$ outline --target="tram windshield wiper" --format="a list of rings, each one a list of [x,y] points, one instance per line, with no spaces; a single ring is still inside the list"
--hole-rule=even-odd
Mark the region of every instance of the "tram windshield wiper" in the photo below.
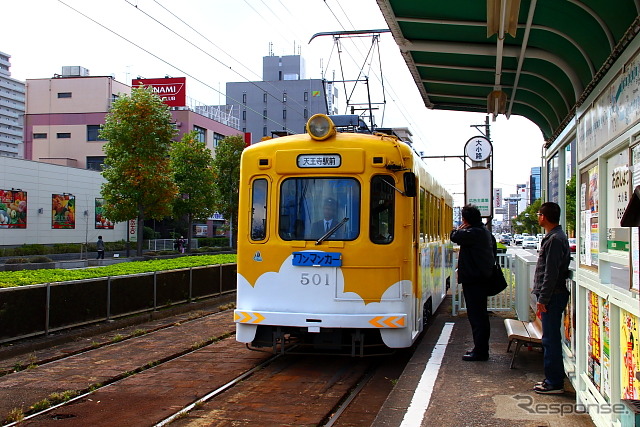
[[[315,246],[321,244],[324,240],[337,231],[340,227],[346,223],[349,219],[350,218],[346,217],[338,223],[328,231],[315,242]]]

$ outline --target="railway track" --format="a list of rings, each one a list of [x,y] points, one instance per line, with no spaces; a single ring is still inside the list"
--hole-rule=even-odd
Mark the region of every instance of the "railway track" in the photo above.
[[[389,373],[388,358],[358,359],[332,356],[288,355],[274,358],[272,354],[249,351],[232,337],[234,326],[228,311],[185,322],[103,347],[88,350],[0,378],[0,408],[6,415],[16,408],[7,406],[21,402],[20,409],[28,415],[20,425],[47,426],[64,422],[64,426],[168,425],[231,425],[241,420],[260,424],[295,425],[362,425],[363,417],[373,419],[402,368],[398,367],[395,373]],[[46,400],[55,393],[66,393],[74,397],[65,403],[46,408]],[[29,407],[43,410],[29,415]],[[340,424],[351,417],[357,421]]]

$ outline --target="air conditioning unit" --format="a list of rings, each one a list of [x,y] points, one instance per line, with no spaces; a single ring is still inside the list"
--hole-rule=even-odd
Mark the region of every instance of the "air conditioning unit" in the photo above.
[[[62,69],[62,77],[87,77],[91,74],[89,74],[89,70],[83,67],[79,66],[63,66]]]

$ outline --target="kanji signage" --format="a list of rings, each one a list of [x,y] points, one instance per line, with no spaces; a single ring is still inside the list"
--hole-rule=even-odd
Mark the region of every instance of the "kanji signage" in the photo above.
[[[472,161],[477,162],[481,162],[488,159],[491,154],[492,150],[492,144],[486,137],[482,136],[475,136],[467,141],[465,148],[465,153]]]

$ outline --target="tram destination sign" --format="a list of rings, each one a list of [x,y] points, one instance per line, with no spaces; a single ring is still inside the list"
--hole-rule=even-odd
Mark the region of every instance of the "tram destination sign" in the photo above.
[[[341,166],[341,156],[338,154],[302,154],[297,157],[297,166],[300,168],[336,168]]]

